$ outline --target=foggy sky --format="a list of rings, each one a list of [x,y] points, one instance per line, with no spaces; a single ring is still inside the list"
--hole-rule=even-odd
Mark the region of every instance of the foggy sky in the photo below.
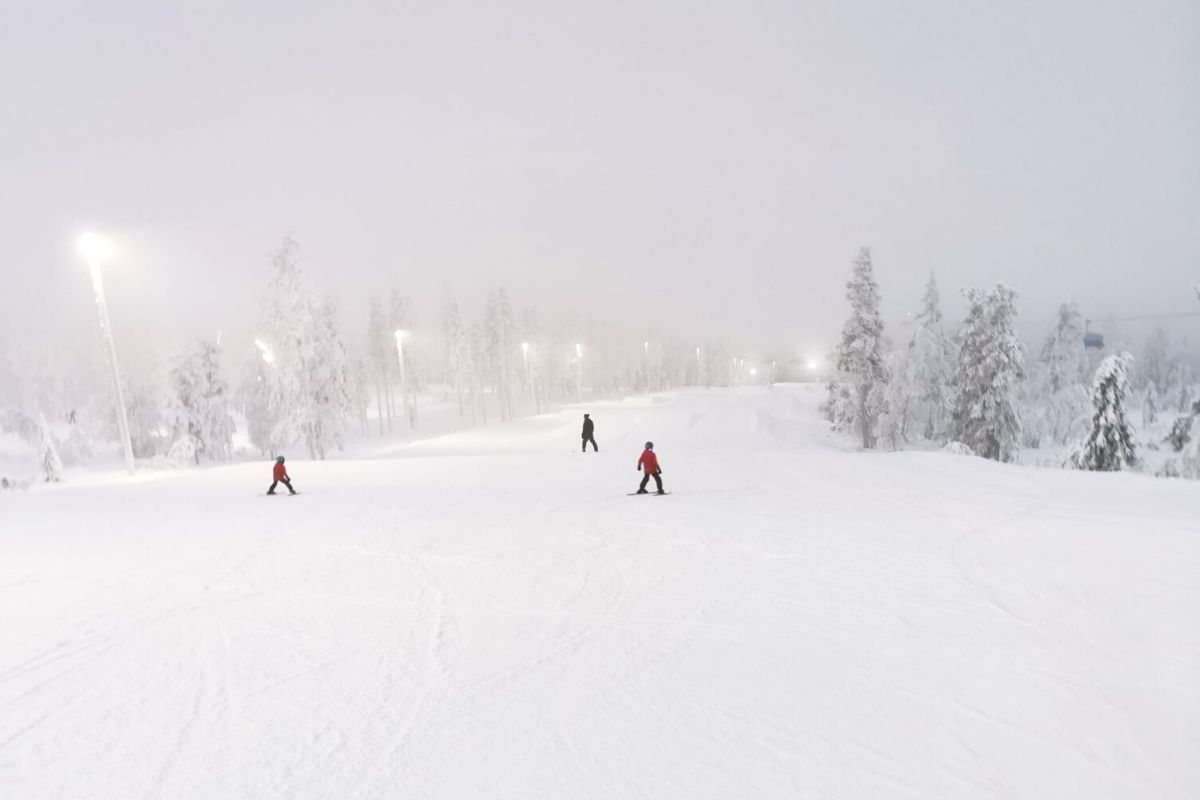
[[[575,308],[647,331],[725,337],[736,346],[825,352],[846,316],[843,285],[858,244],[872,244],[890,322],[915,309],[926,275],[935,270],[948,301],[960,286],[1005,281],[1018,290],[1023,319],[1047,326],[1059,301],[1074,296],[1089,317],[1196,309],[1190,287],[1200,281],[1200,4],[1189,0],[1130,2],[944,2],[915,3],[283,3],[7,3],[0,26],[0,326],[95,327],[86,274],[74,250],[78,233],[93,227],[116,238],[120,251],[106,277],[117,335],[166,341],[251,325],[268,278],[267,254],[292,229],[309,280],[340,295],[353,337],[369,291],[398,285],[415,298],[422,325],[437,327],[439,288],[447,280],[470,311],[491,285],[507,284],[517,304]]]

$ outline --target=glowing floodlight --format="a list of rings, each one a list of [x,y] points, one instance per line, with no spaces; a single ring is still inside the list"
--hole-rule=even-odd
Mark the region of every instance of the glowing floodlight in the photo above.
[[[111,241],[105,237],[89,232],[82,235],[78,242],[79,251],[88,265],[97,265],[108,259],[112,255],[113,245]]]

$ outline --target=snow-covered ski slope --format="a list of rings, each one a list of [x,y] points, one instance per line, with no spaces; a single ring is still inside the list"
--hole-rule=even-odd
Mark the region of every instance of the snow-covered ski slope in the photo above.
[[[601,453],[581,455],[576,411],[424,442],[373,460],[288,463],[301,497],[264,497],[271,464],[240,465],[0,496],[0,798],[55,798],[1195,798],[1200,787],[1200,483],[1006,466],[942,453],[860,453],[823,429],[815,386],[693,392],[591,407]],[[656,441],[670,497],[632,497],[639,446]]]

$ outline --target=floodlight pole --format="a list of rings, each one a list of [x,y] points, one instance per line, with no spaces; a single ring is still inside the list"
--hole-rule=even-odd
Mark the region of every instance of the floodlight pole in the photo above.
[[[135,466],[128,415],[124,399],[117,358],[102,279],[100,256],[92,254],[88,259],[101,328],[109,356],[118,408],[118,425],[123,447],[127,472],[131,475],[135,473]]]

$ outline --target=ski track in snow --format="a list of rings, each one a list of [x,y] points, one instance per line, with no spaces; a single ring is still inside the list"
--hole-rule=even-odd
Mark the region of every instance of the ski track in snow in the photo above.
[[[1128,475],[1092,475],[999,465],[937,453],[861,453],[824,429],[811,387],[687,392],[592,406],[601,453],[561,452],[578,434],[575,412],[424,441],[374,460],[294,464],[303,497],[287,504],[261,504],[259,464],[210,469],[139,484],[41,489],[0,499],[0,796],[26,798],[394,797],[607,798],[853,797],[1060,798],[1194,797],[1200,788],[1200,692],[1198,484]],[[670,496],[651,503],[624,496],[640,477],[632,468],[644,440],[657,443]]]

